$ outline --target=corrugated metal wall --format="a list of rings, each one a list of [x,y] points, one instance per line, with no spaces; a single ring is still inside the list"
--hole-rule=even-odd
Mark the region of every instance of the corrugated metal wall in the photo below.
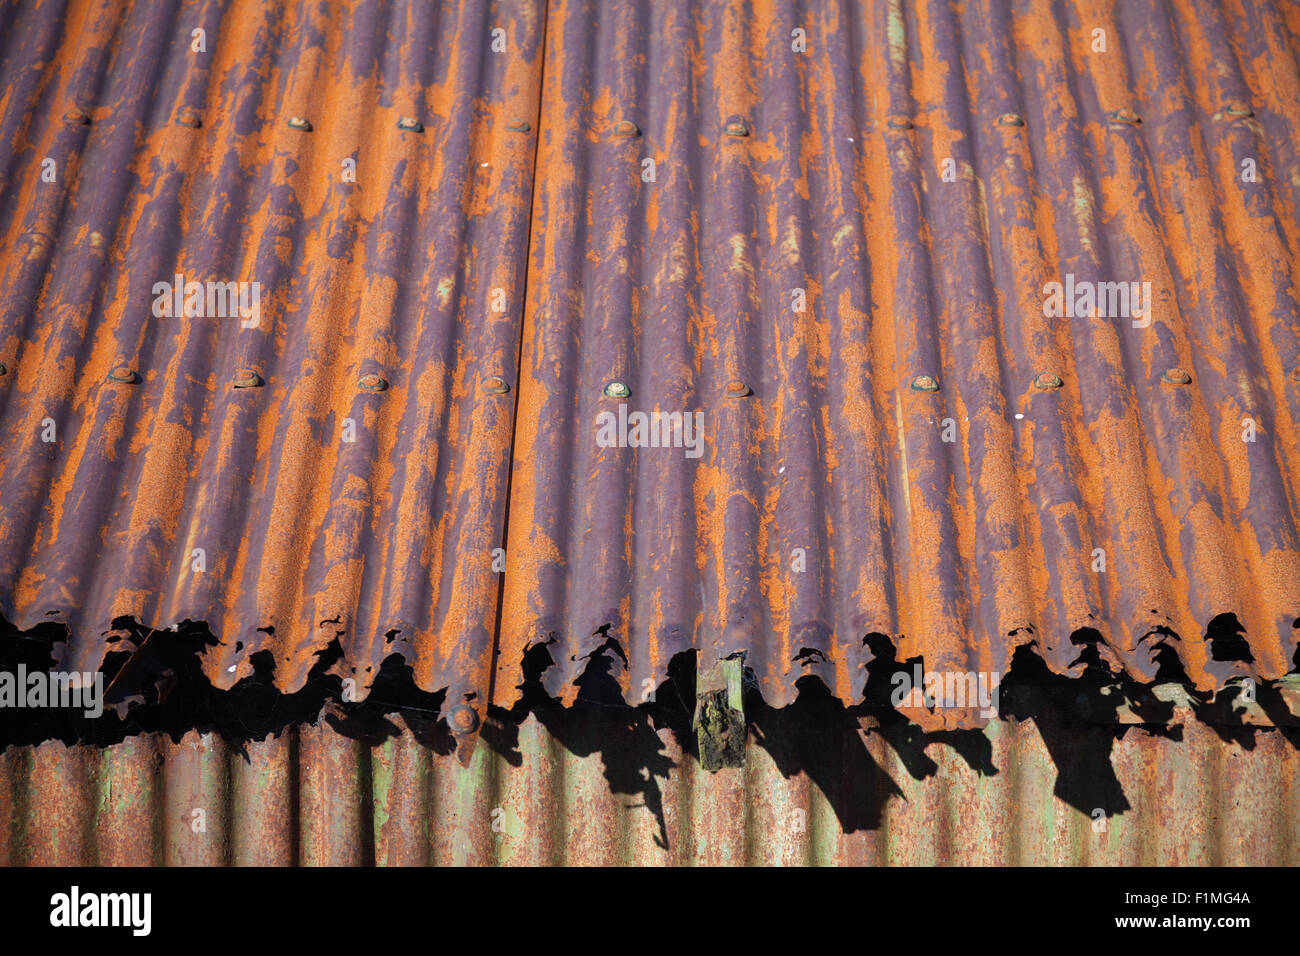
[[[635,756],[625,739],[594,752],[576,752],[529,718],[509,759],[479,746],[469,767],[430,751],[406,731],[376,747],[342,737],[324,725],[247,746],[245,757],[213,738],[189,734],[178,746],[160,737],[140,737],[107,749],[49,743],[0,756],[0,859],[0,864],[531,864],[1065,864],[1242,865],[1300,863],[1300,788],[1297,784],[1297,749],[1277,732],[1261,732],[1249,748],[1225,745],[1207,726],[1189,722],[1180,741],[1149,735],[1135,728],[1108,747],[1109,728],[1077,728],[1067,734],[1042,734],[1033,723],[994,723],[983,733],[987,753],[936,743],[925,750],[933,771],[920,780],[880,732],[809,747],[797,755],[751,741],[745,769],[708,774],[676,748],[668,734],[640,746],[654,757]],[[1057,797],[1057,788],[1076,786],[1080,777],[1098,779],[1098,793],[1118,787],[1130,809],[1099,820]]]

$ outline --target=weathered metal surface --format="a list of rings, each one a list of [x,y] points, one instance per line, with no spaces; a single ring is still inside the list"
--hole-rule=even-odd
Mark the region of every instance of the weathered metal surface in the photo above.
[[[557,641],[548,688],[571,699],[587,653],[611,633],[628,644],[628,700],[687,647],[718,656],[747,649],[764,695],[779,704],[800,673],[817,673],[845,700],[861,693],[867,632],[896,637],[900,658],[922,654],[928,669],[1006,671],[1015,646],[1033,640],[1054,671],[1078,674],[1076,631],[1099,628],[1106,661],[1144,681],[1155,678],[1157,643],[1172,646],[1195,684],[1215,688],[1234,673],[1276,677],[1291,668],[1300,585],[1296,511],[1300,457],[1296,282],[1298,106],[1294,25],[1267,3],[1235,15],[1208,4],[866,4],[551,2],[548,13],[546,65],[511,505],[511,543],[497,672],[507,687],[526,642]],[[617,407],[600,385],[612,379],[628,384],[630,409],[703,412],[705,441],[698,461],[664,449],[599,448],[590,440],[599,412]],[[1043,287],[1070,272],[1087,281],[1150,280],[1154,309],[1147,329],[1121,319],[1045,319]],[[1255,661],[1212,661],[1205,638],[1210,621],[1226,612],[1242,622]],[[1132,102],[1143,116],[1140,128],[1114,134],[1106,111]],[[1163,368],[1193,368],[1193,388],[1174,392],[1159,383]],[[1252,122],[1221,115],[1230,98],[1254,103]],[[1243,184],[1238,167],[1251,156],[1263,174]],[[1107,32],[1107,53],[1093,52],[1094,28]],[[1255,442],[1242,442],[1244,416],[1256,421]],[[806,31],[807,53],[794,52],[794,29]],[[753,394],[736,402],[728,382]]]
[[[219,2],[173,7],[47,1],[4,5],[0,209],[0,611],[23,631],[52,618],[71,630],[55,664],[93,670],[122,615],[162,631],[183,620],[205,621],[219,642],[203,655],[204,673],[220,689],[250,677],[254,652],[270,650],[278,687],[300,689],[322,648],[336,637],[362,696],[390,653],[412,664],[415,684],[475,713],[515,701],[525,649],[552,641],[543,687],[570,702],[593,651],[613,639],[622,653],[610,676],[632,704],[661,681],[674,655],[699,648],[702,666],[742,650],[768,704],[788,704],[799,676],[818,675],[840,701],[860,700],[876,633],[930,670],[1006,672],[1017,646],[1032,641],[1054,674],[1081,674],[1080,638],[1117,672],[1150,683],[1171,652],[1195,688],[1218,689],[1231,677],[1278,678],[1292,668],[1300,609],[1300,327],[1294,290],[1300,286],[1300,15],[1288,4],[1236,2],[1001,4],[594,0],[258,7]],[[261,319],[155,317],[153,285],[175,276],[261,283]],[[1046,283],[1150,281],[1152,321],[1043,315]],[[702,416],[701,449],[600,447],[598,415],[622,406]]]
[[[663,732],[630,748],[607,738],[605,748],[579,753],[530,718],[521,726],[517,750],[507,757],[480,746],[469,766],[431,752],[406,731],[374,747],[347,739],[322,726],[249,746],[243,756],[216,739],[189,734],[180,743],[144,736],[105,750],[53,742],[0,754],[0,865],[100,864],[243,865],[652,864],[1259,865],[1300,863],[1300,793],[1297,749],[1276,732],[1264,733],[1250,749],[1229,748],[1204,725],[1191,723],[1181,741],[1132,731],[1112,745],[1108,728],[1052,736],[1029,723],[991,723],[980,749],[934,744],[917,756],[879,732],[833,735],[794,750],[750,740],[745,769],[706,773]],[[1095,776],[1112,781],[1098,788],[1098,812],[1070,805],[1059,793]]]
[[[0,609],[24,629],[54,613],[74,635],[56,665],[86,670],[99,666],[112,620],[126,615],[160,628],[188,619],[206,622],[222,642],[204,657],[211,681],[227,688],[251,673],[250,655],[269,648],[281,686],[301,687],[316,651],[339,634],[364,692],[381,658],[400,650],[427,684],[486,701],[499,587],[490,552],[503,543],[514,399],[480,391],[479,382],[497,374],[513,380],[517,360],[535,138],[510,128],[538,111],[543,4],[542,3],[294,5],[184,4],[169,10],[121,3],[35,3],[5,7],[5,98],[0,116],[5,297],[0,315],[0,354],[11,371],[0,383]],[[260,320],[154,316],[153,284],[174,277],[260,282]],[[64,104],[82,104],[91,121],[74,129],[60,119]],[[131,389],[104,383],[119,364],[135,370]],[[187,108],[203,115],[201,129],[176,126],[170,118]],[[419,118],[421,135],[397,128],[401,115]],[[111,240],[93,252],[84,240],[92,231]],[[45,158],[54,160],[55,181],[40,180]],[[47,420],[55,440],[40,441]]]

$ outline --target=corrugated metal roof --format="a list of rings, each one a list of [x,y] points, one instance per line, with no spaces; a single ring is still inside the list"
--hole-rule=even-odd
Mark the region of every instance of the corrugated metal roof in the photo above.
[[[596,671],[604,700],[637,703],[691,649],[709,661],[743,649],[765,707],[792,704],[798,678],[820,677],[841,707],[863,700],[870,666],[923,658],[926,670],[1006,672],[1031,641],[1047,680],[1104,672],[1131,691],[1177,679],[1206,694],[1239,676],[1269,684],[1293,669],[1300,612],[1300,321],[1295,292],[1300,265],[1300,13],[1284,3],[1014,4],[991,11],[946,3],[526,2],[280,8],[218,2],[169,8],[48,0],[4,7],[0,229],[6,297],[0,313],[0,611],[16,630],[51,637],[41,621],[67,626],[52,666],[111,671],[146,709],[167,696],[160,685],[314,693],[310,679],[356,677],[362,696],[396,653],[435,709],[467,701],[480,716],[535,692],[572,704]],[[701,415],[703,448],[605,448],[596,441],[600,414],[620,407]],[[157,282],[259,282],[260,321],[154,315]],[[1044,316],[1049,283],[1150,282],[1150,319]],[[108,734],[193,727],[171,713]],[[1290,721],[1282,689],[1260,701],[1272,722]],[[526,683],[528,649],[550,658]],[[202,680],[177,661],[201,650]]]
[[[570,688],[597,631],[627,637],[630,690],[691,645],[721,655],[746,648],[765,695],[779,704],[809,663],[846,700],[859,694],[869,631],[899,637],[901,657],[922,654],[928,668],[1007,671],[1014,647],[1032,638],[1054,671],[1071,671],[1079,629],[1100,628],[1110,660],[1141,680],[1156,677],[1152,637],[1166,633],[1196,685],[1215,688],[1245,663],[1214,660],[1204,636],[1217,615],[1233,612],[1245,629],[1257,677],[1289,670],[1300,584],[1295,514],[1298,488],[1295,140],[1298,102],[1280,88],[1294,79],[1291,34],[1269,8],[1234,26],[1211,4],[986,10],[937,4],[784,8],[767,3],[603,7],[592,37],[590,5],[556,2],[549,11],[542,128],[511,509],[511,569],[506,577],[499,666],[506,687],[525,641],[553,635],[563,651],[547,686]],[[634,408],[702,409],[707,438],[702,459],[595,447],[589,436],[609,379],[628,382]],[[1150,281],[1155,308],[1147,329],[1124,320],[1044,319],[1043,287],[1070,274],[1082,281]],[[1190,387],[1161,383],[1169,367],[1190,369]],[[1260,181],[1238,183],[1238,163],[1254,157]],[[1090,52],[1093,25],[1110,37],[1106,55]],[[794,28],[807,30],[808,54],[791,52]],[[657,161],[655,183],[638,177],[643,156]],[[637,139],[613,135],[623,118],[643,130]],[[938,380],[933,393],[908,387],[918,374]],[[1118,109],[1142,114],[1135,126],[1110,121]],[[1061,389],[1034,388],[1041,373],[1059,376]],[[1254,443],[1241,441],[1245,416],[1257,421]],[[1235,101],[1254,104],[1251,117],[1226,113]],[[796,312],[794,290],[806,289],[807,312]],[[754,393],[732,398],[732,381]]]
[[[6,280],[0,358],[9,368],[0,397],[6,427],[0,441],[0,601],[22,630],[54,613],[73,633],[59,665],[83,670],[99,666],[115,619],[126,615],[160,629],[188,619],[205,622],[223,642],[204,658],[212,682],[227,688],[251,673],[250,653],[273,650],[280,685],[301,687],[318,648],[342,633],[351,662],[378,664],[394,631],[426,687],[460,680],[485,690],[498,603],[489,551],[503,543],[514,398],[482,391],[489,376],[515,378],[536,133],[512,130],[520,121],[536,129],[543,21],[540,3],[356,7],[343,16],[332,7],[218,4],[173,9],[48,3],[18,8],[6,45]],[[247,329],[241,319],[156,317],[154,284],[178,274],[192,280],[260,282],[260,323]],[[255,371],[263,387],[233,389],[239,370]],[[363,390],[368,373],[387,380],[386,392]],[[108,380],[119,365],[134,373],[135,385]],[[206,29],[205,52],[193,52],[192,29]],[[57,180],[41,182],[44,158],[54,159]],[[63,119],[73,107],[90,115],[86,126]],[[419,134],[397,128],[406,115],[424,125]],[[494,30],[502,30],[503,53],[490,53]],[[54,422],[56,441],[41,442],[45,421]],[[292,116],[309,120],[310,133],[289,127]],[[201,126],[177,125],[188,110]]]

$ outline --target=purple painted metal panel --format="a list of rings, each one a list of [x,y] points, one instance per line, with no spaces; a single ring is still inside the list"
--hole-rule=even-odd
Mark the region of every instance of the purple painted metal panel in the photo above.
[[[767,704],[789,704],[798,678],[816,675],[842,703],[857,702],[883,650],[935,672],[1005,672],[1025,644],[1056,674],[1077,677],[1094,665],[1143,684],[1178,678],[1207,693],[1240,676],[1271,682],[1293,669],[1300,607],[1300,325],[1296,303],[1300,181],[1297,13],[1268,1],[976,5],[562,0],[294,8],[47,1],[4,5],[0,265],[9,294],[0,310],[0,613],[24,632],[49,619],[68,626],[54,665],[93,670],[119,641],[142,669],[193,620],[211,629],[202,672],[218,691],[252,680],[265,651],[279,689],[297,692],[335,639],[329,672],[367,689],[394,652],[470,726],[518,700],[530,647],[551,653],[539,685],[569,703],[599,656],[625,702],[640,702],[684,651],[709,660],[743,650]],[[258,316],[157,315],[158,283],[183,280],[259,283]],[[601,416],[621,410],[700,416],[699,448],[604,447]],[[1140,314],[1049,314],[1049,286],[1149,282]]]

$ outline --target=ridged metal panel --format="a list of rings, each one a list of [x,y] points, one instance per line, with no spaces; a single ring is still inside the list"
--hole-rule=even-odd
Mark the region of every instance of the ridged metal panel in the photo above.
[[[1031,639],[1054,672],[1077,674],[1075,631],[1098,628],[1104,660],[1144,682],[1157,676],[1153,644],[1168,643],[1201,689],[1239,674],[1274,679],[1291,669],[1300,609],[1300,329],[1294,293],[1300,268],[1300,13],[1274,2],[809,4],[611,0],[280,8],[220,2],[168,7],[46,2],[5,5],[0,206],[6,295],[0,319],[0,610],[22,630],[53,616],[71,628],[59,667],[96,668],[118,615],[158,628],[204,620],[222,643],[203,658],[211,682],[226,689],[251,673],[250,653],[271,649],[280,688],[300,688],[320,648],[337,636],[363,689],[388,653],[404,654],[419,686],[510,705],[527,645],[555,640],[544,686],[567,701],[591,650],[612,636],[629,660],[617,679],[632,702],[688,647],[715,656],[745,649],[768,703],[788,703],[795,677],[815,673],[844,701],[861,697],[866,634],[880,632],[932,670],[1006,671],[1015,647]],[[601,391],[612,378],[628,383],[630,408],[704,413],[704,454],[597,447],[596,415],[619,404]],[[175,274],[262,282],[263,323],[153,318],[152,284]],[[1069,272],[1087,281],[1150,280],[1155,321],[1043,318],[1043,285]],[[1218,614],[1239,618],[1254,660],[1213,660],[1203,635]],[[264,387],[231,389],[238,368],[256,369]],[[385,393],[357,389],[366,372],[389,379]],[[1190,386],[1160,382],[1174,365],[1191,371]],[[140,374],[136,385],[105,380],[121,364]],[[495,374],[515,385],[505,396],[480,389]],[[1062,389],[1034,389],[1037,372],[1059,374]],[[492,548],[508,551],[505,577],[492,573]],[[938,380],[934,393],[907,387],[921,373]],[[1240,440],[1244,416],[1257,421],[1257,441]],[[396,128],[406,114],[424,122],[423,134]],[[794,288],[807,289],[807,312],[792,310]]]
[[[1207,4],[829,4],[555,2],[549,5],[543,114],[511,510],[511,548],[499,662],[504,687],[528,641],[557,641],[548,689],[569,697],[589,651],[610,633],[629,646],[628,699],[685,647],[720,656],[746,649],[767,700],[782,704],[800,673],[816,672],[845,700],[859,696],[869,631],[899,637],[899,657],[920,654],[932,669],[1006,671],[1015,646],[1033,639],[1054,671],[1072,673],[1077,629],[1099,628],[1108,662],[1150,681],[1163,628],[1195,683],[1214,688],[1236,673],[1275,677],[1290,669],[1300,595],[1297,333],[1295,35],[1267,3],[1236,16]],[[608,380],[629,384],[631,409],[703,410],[707,441],[699,461],[658,449],[599,449],[592,439]],[[1155,321],[1141,330],[1122,320],[1044,319],[1042,287],[1070,272],[1090,281],[1150,279]],[[1243,623],[1255,663],[1212,661],[1202,635],[1223,612]],[[1239,161],[1250,155],[1261,171],[1258,183],[1239,183]],[[1190,388],[1160,382],[1174,365],[1191,370]],[[1063,389],[1034,389],[1038,372],[1058,374]],[[1136,128],[1108,121],[1121,108],[1141,114]],[[1253,119],[1225,114],[1231,101],[1254,104]],[[938,378],[937,393],[908,388],[920,374]],[[1240,440],[1244,416],[1258,420],[1257,441]],[[1092,53],[1093,28],[1107,31],[1107,53]],[[808,53],[791,51],[793,29],[806,30]],[[793,310],[793,289],[807,289],[807,313]],[[619,121],[634,121],[642,135],[619,136]],[[951,418],[959,441],[944,443],[941,428]],[[806,549],[807,572],[794,570],[795,548]],[[1105,573],[1094,572],[1094,548],[1105,549]],[[749,136],[727,136],[727,123],[744,123]],[[754,394],[731,397],[735,380]]]
[[[126,615],[160,628],[188,619],[206,622],[223,643],[204,658],[211,681],[226,688],[251,673],[250,654],[270,648],[282,687],[301,687],[317,649],[340,634],[363,686],[389,651],[403,651],[424,685],[459,685],[485,699],[499,585],[489,554],[503,539],[514,395],[484,392],[482,382],[516,369],[541,61],[542,4],[471,2],[459,4],[260,5],[21,4],[7,9],[4,118],[5,299],[0,326],[0,358],[10,369],[0,383],[0,606],[23,630],[54,613],[74,634],[58,666],[91,670],[99,665],[114,618]],[[264,292],[260,326],[242,329],[239,319],[154,318],[152,285],[179,273],[188,278],[259,281]],[[232,389],[239,369],[256,370],[265,387]],[[138,385],[105,381],[119,364],[136,371]],[[360,378],[373,372],[389,382],[385,392],[362,391]],[[39,181],[44,156],[56,161],[57,182]],[[71,106],[89,112],[88,126],[61,119]],[[206,28],[206,52],[193,52],[192,28]],[[200,116],[199,129],[175,124],[186,108]],[[55,422],[57,443],[39,441],[45,419]],[[419,134],[397,128],[404,115],[424,124]],[[205,551],[206,571],[192,569],[195,548]],[[293,116],[307,118],[310,133],[289,127]],[[499,28],[504,50],[490,51]]]
[[[520,751],[509,759],[480,746],[468,768],[449,756],[435,756],[406,732],[374,747],[341,736],[323,725],[248,746],[243,756],[211,737],[188,734],[180,743],[145,735],[106,750],[51,742],[35,748],[9,748],[0,763],[0,865],[151,865],[752,864],[1294,865],[1300,858],[1300,797],[1296,748],[1275,732],[1261,734],[1252,749],[1231,748],[1200,723],[1189,723],[1182,741],[1132,731],[1114,744],[1109,761],[1132,809],[1101,821],[1057,799],[1058,763],[1076,761],[1075,772],[1096,772],[1084,755],[1086,734],[1076,734],[1066,748],[1049,751],[1033,723],[993,723],[986,732],[993,775],[980,775],[954,747],[932,746],[933,773],[918,780],[878,733],[791,759],[751,742],[745,769],[708,774],[680,753],[667,733],[658,741],[660,765],[635,788],[611,787],[624,756],[617,748],[577,754],[531,718],[520,728]]]

